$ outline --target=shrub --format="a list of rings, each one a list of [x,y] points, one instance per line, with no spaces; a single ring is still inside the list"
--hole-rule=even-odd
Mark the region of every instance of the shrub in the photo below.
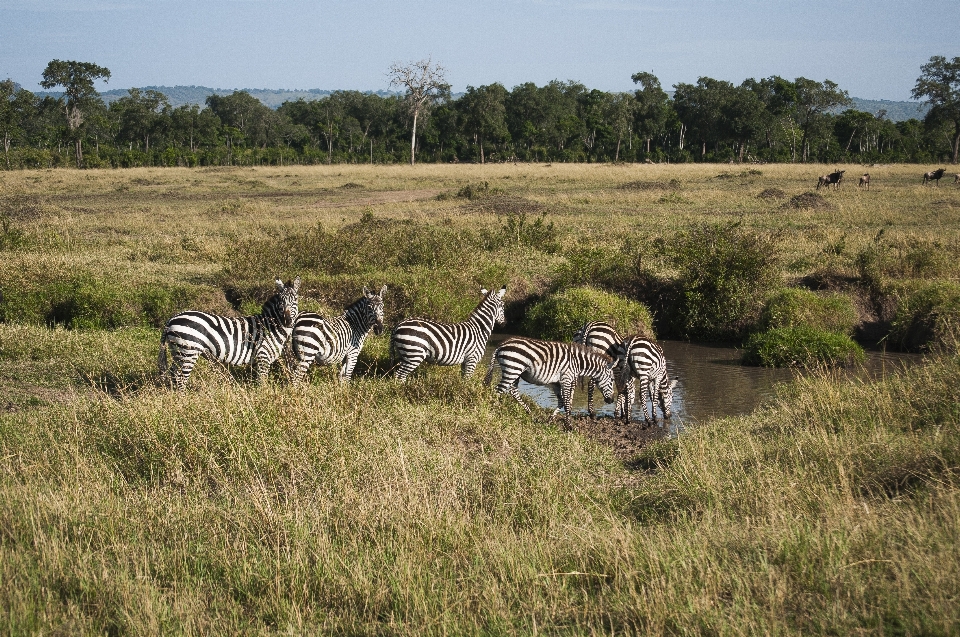
[[[863,349],[846,335],[806,326],[774,328],[765,332],[753,334],[744,345],[742,360],[743,364],[773,367],[831,365],[847,365],[864,359]]]
[[[776,253],[777,237],[749,232],[738,222],[732,224],[702,225],[678,234],[673,242],[672,261],[679,270],[679,296],[676,317],[676,330],[682,337],[719,340],[739,338],[755,324],[763,307],[763,300],[781,283]]]
[[[857,313],[849,297],[839,294],[820,295],[808,290],[788,288],[777,292],[768,299],[759,322],[761,329],[766,330],[787,327],[808,327],[839,334],[852,335],[859,322]]]
[[[613,294],[586,287],[577,287],[568,289],[552,295],[537,303],[528,310],[523,326],[524,332],[539,339],[569,341],[578,328],[588,321],[604,320],[610,323],[622,334],[640,333],[652,338],[654,334],[650,312],[644,305]]]
[[[960,334],[960,284],[942,282],[925,285],[917,289],[906,289],[896,293],[897,308],[888,340],[894,346],[905,350],[956,349]]]

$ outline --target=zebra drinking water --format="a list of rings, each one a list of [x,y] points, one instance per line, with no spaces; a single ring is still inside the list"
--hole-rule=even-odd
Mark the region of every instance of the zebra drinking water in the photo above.
[[[255,379],[259,383],[265,378],[271,365],[280,356],[298,315],[298,296],[300,276],[287,286],[279,278],[275,281],[277,292],[264,303],[260,315],[233,318],[197,311],[188,311],[176,315],[168,321],[162,332],[158,364],[162,376],[168,371],[167,346],[173,359],[173,381],[177,391],[182,391],[200,355],[232,365],[255,364]]]
[[[390,346],[393,358],[397,361],[396,378],[402,382],[425,360],[444,366],[461,365],[463,378],[472,375],[484,352],[488,340],[495,324],[505,324],[503,299],[506,291],[506,285],[497,292],[481,289],[482,299],[466,321],[452,324],[437,322],[426,319],[407,319],[397,324],[392,333]]]
[[[500,365],[501,377],[497,387],[497,393],[509,393],[529,411],[529,407],[522,402],[517,386],[520,379],[535,384],[552,386],[559,404],[554,415],[563,410],[565,414],[565,423],[569,426],[574,385],[579,378],[587,375],[598,385],[607,403],[613,402],[615,359],[579,344],[537,340],[528,338],[515,337],[505,341],[496,349],[489,365],[485,379],[487,386],[491,382],[495,366]]]
[[[327,365],[343,361],[339,376],[342,382],[349,382],[365,339],[371,328],[377,336],[383,332],[383,296],[388,288],[384,285],[377,295],[363,287],[363,296],[347,308],[341,316],[328,321],[318,314],[306,312],[299,315],[292,333],[292,357],[289,363],[293,384],[300,383],[312,364]]]
[[[623,339],[612,325],[602,321],[595,321],[584,324],[574,335],[573,342],[589,347],[616,360],[618,364],[614,371],[615,377],[619,376],[624,353],[622,347]],[[625,391],[619,391],[617,397],[614,418],[621,416],[625,407],[626,393],[635,391],[634,380],[631,376],[626,385]],[[587,378],[587,406],[589,415],[595,418],[595,411],[593,407],[593,397],[595,384],[592,378]]]
[[[670,380],[666,367],[666,359],[660,346],[651,340],[637,335],[628,337],[620,346],[625,358],[618,385],[622,393],[626,395],[624,418],[629,423],[635,396],[635,379],[640,381],[640,387],[644,420],[648,422],[656,422],[654,402],[659,403],[664,419],[671,418],[673,392],[678,380]],[[648,421],[645,402],[648,395],[651,402],[650,416]]]

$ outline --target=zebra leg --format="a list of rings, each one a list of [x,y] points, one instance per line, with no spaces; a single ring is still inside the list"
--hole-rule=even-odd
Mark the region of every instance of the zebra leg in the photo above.
[[[560,385],[562,404],[565,414],[565,428],[570,430],[571,426],[570,424],[571,418],[572,398],[574,390],[575,379],[570,379],[565,382],[561,379]]]
[[[291,383],[295,385],[299,384],[305,377],[315,358],[313,355],[300,360],[294,360],[295,366],[291,365],[292,368],[291,373]]]
[[[175,347],[172,353],[172,357],[174,362],[172,369],[173,383],[176,391],[183,392],[190,375],[200,355],[200,350],[186,349],[180,349]]]
[[[595,411],[593,407],[593,398],[595,386],[592,377],[587,379],[587,407],[588,413],[591,418],[595,418]]]
[[[341,382],[348,383],[351,381],[353,372],[358,359],[359,351],[357,350],[349,350],[345,356],[339,375]]]
[[[633,406],[636,399],[636,380],[632,376],[626,384],[622,396],[622,416],[626,424],[631,423]],[[621,403],[621,398],[618,398],[618,404]]]
[[[463,378],[470,377],[475,371],[476,367],[479,362],[480,357],[473,353],[466,354],[466,356],[461,366],[461,373]]]
[[[424,353],[418,353],[417,357],[409,357],[400,361],[395,374],[397,380],[401,382],[405,382],[408,376],[425,360],[426,356]]]

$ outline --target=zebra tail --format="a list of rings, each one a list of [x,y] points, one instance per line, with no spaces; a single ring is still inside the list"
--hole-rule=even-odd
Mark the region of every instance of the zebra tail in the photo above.
[[[167,331],[164,327],[161,337],[158,358],[158,368],[161,376],[165,374],[168,368],[167,351],[166,339],[167,335]]]
[[[494,371],[494,369],[497,364],[497,360],[495,356],[493,356],[488,366],[484,381],[485,386],[489,386],[491,383]]]

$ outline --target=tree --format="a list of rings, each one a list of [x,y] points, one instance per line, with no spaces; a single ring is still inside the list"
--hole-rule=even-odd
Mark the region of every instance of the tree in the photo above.
[[[852,101],[846,91],[840,90],[837,84],[829,80],[819,82],[801,77],[795,79],[794,83],[796,99],[794,106],[797,121],[802,131],[801,147],[803,155],[803,161],[807,161],[812,133],[822,127],[824,115],[829,112],[839,107],[852,105]]]
[[[31,118],[35,109],[35,96],[11,80],[0,81],[0,137],[2,137],[6,164],[10,169],[9,151],[12,142],[24,135],[24,126]]]
[[[130,142],[143,140],[144,146],[144,152],[149,153],[151,136],[160,130],[168,120],[170,106],[169,102],[164,94],[155,90],[148,90],[143,92],[136,88],[130,88],[127,95],[114,101],[110,106],[110,110],[116,112],[120,115],[120,126],[118,136]]]
[[[659,79],[651,73],[639,72],[631,76],[632,81],[641,87],[633,94],[636,101],[636,131],[646,142],[645,153],[650,154],[650,140],[663,134],[671,114],[671,105],[669,95],[662,89]]]
[[[618,163],[622,140],[631,130],[634,113],[636,106],[636,102],[629,94],[617,93],[612,95],[606,105],[605,118],[613,134],[617,140],[614,161]]]
[[[924,119],[929,126],[948,122],[953,124],[953,144],[952,163],[957,164],[960,147],[960,57],[954,57],[950,62],[944,56],[933,56],[928,63],[921,66],[921,74],[912,92],[912,98],[917,99],[926,98],[926,102],[930,105],[930,109]]]
[[[466,93],[457,102],[459,109],[463,114],[463,125],[472,136],[479,149],[481,163],[485,163],[484,140],[489,139],[493,141],[509,136],[506,125],[506,110],[505,106],[507,91],[499,82],[477,88],[468,85]]]
[[[410,163],[414,166],[415,160],[417,126],[419,117],[428,113],[430,108],[439,100],[449,97],[450,87],[445,80],[446,69],[435,63],[429,58],[404,65],[397,63],[392,64],[389,70],[390,86],[401,86],[406,88],[405,100],[408,110],[412,117],[412,129]]]
[[[74,141],[77,167],[82,166],[82,141],[81,128],[84,122],[84,115],[100,98],[94,86],[95,80],[100,79],[108,80],[111,76],[109,69],[85,62],[55,60],[50,61],[42,74],[43,80],[39,83],[43,88],[50,89],[61,85],[64,89],[63,107],[68,129]]]

